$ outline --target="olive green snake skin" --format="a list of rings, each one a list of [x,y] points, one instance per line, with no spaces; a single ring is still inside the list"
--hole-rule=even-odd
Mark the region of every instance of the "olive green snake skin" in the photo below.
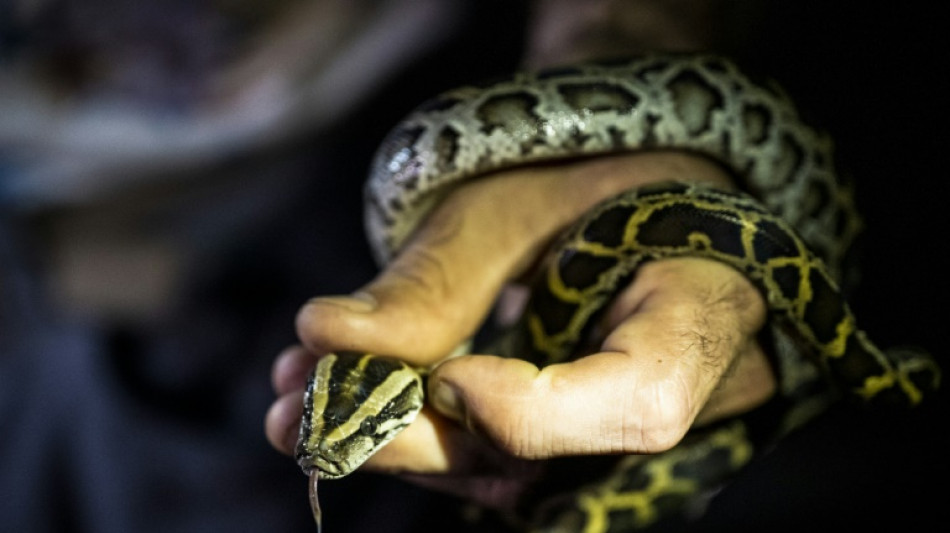
[[[881,351],[860,330],[840,288],[845,254],[860,226],[847,185],[835,174],[831,140],[802,121],[791,103],[774,84],[753,82],[729,61],[713,56],[656,55],[608,64],[597,64],[521,74],[486,86],[466,87],[443,94],[415,111],[393,131],[378,153],[367,188],[367,225],[376,256],[385,263],[453,185],[489,172],[524,164],[641,150],[677,149],[705,155],[729,169],[743,192],[726,192],[686,181],[641,187],[602,202],[565,233],[536,285],[522,319],[493,346],[500,355],[525,359],[541,366],[570,360],[598,315],[644,262],[674,257],[700,257],[718,260],[745,274],[762,293],[770,311],[771,355],[788,404],[806,404],[815,383],[829,383],[836,394],[864,403],[916,405],[939,385],[940,369],[927,353],[909,350]],[[690,432],[678,446],[658,455],[556,460],[540,487],[520,505],[512,523],[523,530],[606,532],[636,531],[678,511],[723,484],[762,448],[760,423],[745,415]],[[308,386],[296,457],[303,470],[331,479],[349,474],[411,422],[424,402],[421,372],[391,357],[339,352],[320,359]],[[806,415],[791,407],[781,409],[767,439],[776,438]]]

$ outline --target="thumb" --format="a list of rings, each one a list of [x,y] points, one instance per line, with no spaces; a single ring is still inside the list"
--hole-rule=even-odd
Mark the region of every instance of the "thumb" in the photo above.
[[[314,353],[345,349],[367,351],[396,356],[416,364],[432,364],[453,351],[463,341],[471,337],[488,312],[504,283],[527,271],[557,232],[603,198],[642,184],[689,175],[716,183],[730,183],[722,170],[702,158],[682,154],[650,153],[608,158],[601,158],[550,167],[529,167],[513,169],[459,185],[441,201],[405,247],[376,279],[352,296],[315,298],[302,308],[297,319],[298,337]]]
[[[464,424],[470,430],[485,437],[507,453],[522,459],[544,459],[561,456],[624,453],[656,453],[675,445],[689,425],[688,413],[682,402],[688,391],[683,389],[681,381],[665,378],[655,358],[636,357],[620,352],[599,352],[571,362],[551,365],[540,369],[526,361],[485,355],[465,356],[448,360],[437,367],[429,381],[429,400],[437,411]]]
[[[606,334],[598,352],[570,362],[550,365],[540,369],[526,361],[479,355],[449,359],[434,370],[429,381],[429,400],[440,413],[459,421],[518,458],[533,459],[579,454],[630,453],[657,453],[676,445],[714,396],[720,395],[708,420],[749,409],[765,400],[775,389],[766,359],[755,342],[755,334],[765,320],[764,303],[752,285],[737,271],[713,261],[698,259],[669,259],[644,265],[635,280],[618,298],[605,317]]]
[[[469,193],[464,204],[451,196],[435,211],[405,248],[374,280],[352,295],[313,298],[301,309],[297,318],[297,331],[302,344],[315,353],[342,350],[366,351],[399,357],[413,364],[429,365],[444,357],[473,335],[487,314],[502,286],[518,268],[518,261],[528,253],[530,235],[513,233],[505,219],[505,207]]]

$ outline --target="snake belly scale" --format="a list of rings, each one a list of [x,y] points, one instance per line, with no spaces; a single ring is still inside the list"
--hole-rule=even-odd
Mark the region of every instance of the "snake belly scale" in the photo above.
[[[663,131],[676,131],[664,146],[698,151],[714,157],[734,172],[738,182],[767,200],[686,182],[659,184],[630,191],[601,203],[565,233],[536,284],[522,319],[496,343],[500,355],[523,358],[541,366],[570,360],[596,317],[645,262],[675,257],[702,257],[726,263],[747,276],[765,297],[774,328],[787,332],[823,375],[844,395],[865,403],[916,404],[939,385],[940,371],[933,359],[923,351],[881,351],[860,331],[836,281],[842,253],[833,245],[850,242],[856,227],[847,190],[829,172],[828,140],[788,118],[790,104],[777,92],[752,89],[728,62],[703,58],[662,57],[639,60],[622,66],[623,74],[641,85],[639,103],[656,92],[656,80],[666,78],[667,106],[649,110],[640,139],[653,138],[648,147],[655,149]],[[751,427],[741,417],[707,428],[695,428],[679,445],[661,455],[610,457],[556,491],[534,499],[521,509],[516,523],[524,530],[611,532],[637,530],[680,510],[699,495],[716,488],[749,461],[756,448]],[[540,160],[529,148],[475,159],[459,158],[461,146],[483,142],[482,151],[499,144],[479,136],[503,133],[525,142],[524,123],[511,122],[496,130],[482,123],[495,115],[483,105],[499,94],[512,94],[512,83],[465,90],[425,106],[400,127],[381,152],[391,160],[369,180],[369,234],[383,260],[394,252],[442,188],[491,169]],[[296,457],[303,470],[331,479],[349,474],[413,420],[424,402],[423,369],[415,369],[392,357],[343,352],[321,358],[308,384]],[[756,140],[746,151],[729,144],[738,136],[726,125],[717,142],[699,141],[726,102],[736,100],[756,112]],[[589,136],[591,114],[602,113],[617,100],[617,71],[607,78],[598,66],[593,72],[571,69],[568,78],[576,89],[582,75],[586,102],[608,102],[587,111]],[[785,192],[769,191],[769,168],[827,192],[803,209],[770,205]],[[613,113],[615,122],[597,127],[613,129],[613,148],[588,151],[567,136],[548,158],[644,148],[623,140],[624,116]],[[482,132],[449,136],[456,147],[424,148],[422,123],[433,124],[438,120],[453,124],[453,132]],[[464,111],[473,101],[482,105],[480,120]],[[559,78],[553,74],[529,79],[531,86]],[[763,147],[775,137],[776,147]],[[679,111],[690,107],[687,119]],[[442,175],[430,167],[442,165]]]

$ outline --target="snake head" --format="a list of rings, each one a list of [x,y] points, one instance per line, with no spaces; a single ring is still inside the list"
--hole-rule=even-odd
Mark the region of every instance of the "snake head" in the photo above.
[[[309,380],[304,399],[304,412],[294,458],[307,474],[317,469],[322,479],[336,479],[350,474],[412,422],[422,407],[424,399],[422,378],[418,372],[400,359],[354,352],[340,352],[321,358]]]

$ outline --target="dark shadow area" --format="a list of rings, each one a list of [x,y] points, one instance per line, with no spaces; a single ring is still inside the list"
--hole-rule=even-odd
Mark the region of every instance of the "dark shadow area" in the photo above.
[[[130,531],[213,532],[312,531],[304,477],[292,460],[271,450],[261,428],[272,394],[268,375],[274,355],[294,341],[294,314],[307,297],[353,291],[377,271],[365,243],[362,225],[362,179],[380,139],[410,108],[443,89],[502,75],[517,67],[525,12],[522,2],[465,2],[451,37],[417,57],[372,90],[356,109],[325,127],[301,130],[287,141],[219,155],[213,163],[138,187],[120,188],[92,202],[52,202],[36,209],[9,185],[30,160],[0,136],[0,531],[111,533]],[[858,204],[867,224],[858,259],[863,276],[851,302],[860,324],[880,345],[917,344],[934,351],[942,361],[950,263],[942,247],[948,209],[943,191],[947,109],[946,33],[935,7],[920,11],[893,5],[867,4],[858,9],[811,0],[766,7],[735,56],[754,69],[777,79],[835,137],[841,162],[854,178]],[[756,461],[712,501],[707,515],[695,523],[667,525],[670,531],[918,530],[941,518],[949,441],[940,427],[948,418],[946,391],[934,403],[912,413],[869,412],[852,406],[839,405]],[[81,237],[102,225],[160,237],[190,250],[189,260],[177,265],[186,280],[154,318],[110,314],[95,317],[63,310],[56,301],[55,271],[72,256],[53,253],[51,244]],[[383,476],[360,475],[320,485],[326,533],[477,531],[459,520],[458,502]],[[38,39],[12,23],[0,5],[0,75],[13,57]],[[56,56],[62,77],[77,79],[73,58]],[[130,287],[146,283],[143,275],[111,278]],[[221,177],[192,179],[209,171]],[[142,264],[157,268],[147,254]]]

